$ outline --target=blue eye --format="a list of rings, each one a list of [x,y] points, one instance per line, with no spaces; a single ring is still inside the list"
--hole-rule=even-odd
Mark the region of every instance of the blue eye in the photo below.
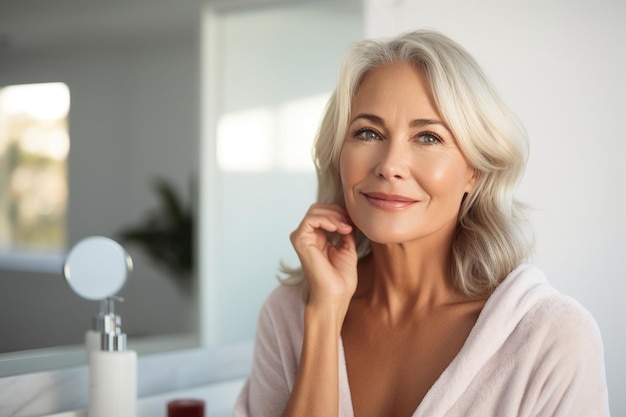
[[[360,129],[353,135],[357,138],[363,141],[368,142],[380,139],[380,135],[375,131],[370,129],[364,128],[366,129]]]
[[[433,133],[429,132],[424,132],[420,134],[419,135],[419,140],[424,144],[428,145],[432,145],[437,144],[443,142],[441,138],[437,135]]]

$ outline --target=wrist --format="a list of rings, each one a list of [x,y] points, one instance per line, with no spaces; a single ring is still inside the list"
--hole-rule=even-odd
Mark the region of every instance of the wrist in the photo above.
[[[331,332],[336,335],[340,335],[343,322],[347,312],[347,307],[339,306],[328,302],[324,303],[309,300],[305,308],[304,320],[305,322],[305,329],[309,329],[324,333]]]

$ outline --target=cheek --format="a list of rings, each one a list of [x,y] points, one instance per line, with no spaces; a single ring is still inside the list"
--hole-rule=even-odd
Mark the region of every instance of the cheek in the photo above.
[[[344,191],[344,192],[357,182],[363,177],[364,166],[362,157],[359,157],[359,153],[352,150],[342,150],[339,161],[339,167],[340,177]]]
[[[339,173],[342,184],[342,186],[345,182],[345,170],[346,166],[345,159],[345,153],[342,148],[339,159]]]
[[[353,149],[346,151],[342,150],[339,160],[339,170],[344,204],[349,216],[358,224],[358,217],[356,211],[356,194],[355,187],[367,177],[367,173],[366,164],[362,157],[362,153],[357,152]]]
[[[351,175],[349,167],[351,166],[346,160],[345,151],[344,153],[342,149],[339,160],[339,173],[341,184],[341,191],[343,195],[343,199],[346,210],[351,207],[350,187],[351,181]]]
[[[464,161],[460,161],[455,158],[449,159],[441,158],[443,159],[433,159],[419,163],[420,169],[415,173],[416,177],[421,179],[420,183],[427,192],[433,196],[438,195],[441,197],[453,198],[462,197],[469,182],[469,178],[467,165]]]

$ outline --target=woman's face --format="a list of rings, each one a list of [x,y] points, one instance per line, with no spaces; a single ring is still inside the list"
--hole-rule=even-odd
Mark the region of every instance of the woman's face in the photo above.
[[[454,232],[463,195],[471,190],[475,179],[474,170],[465,159],[451,133],[443,122],[435,106],[427,79],[423,72],[406,64],[399,63],[382,66],[370,71],[362,82],[352,106],[347,134],[340,154],[340,173],[347,210],[353,222],[371,241],[379,243],[405,243],[421,239],[450,237]]]

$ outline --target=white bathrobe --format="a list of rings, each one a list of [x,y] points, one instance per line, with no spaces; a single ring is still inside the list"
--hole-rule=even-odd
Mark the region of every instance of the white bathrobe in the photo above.
[[[608,401],[601,336],[593,318],[578,302],[561,294],[548,284],[542,272],[528,265],[521,265],[506,278],[488,299],[475,325],[459,353],[436,381],[415,411],[413,417],[479,417],[537,416],[588,417],[609,415]],[[280,286],[269,296],[260,313],[255,344],[253,369],[237,401],[234,417],[277,417],[282,415],[295,381],[302,344],[304,304],[301,290],[296,287]],[[343,348],[339,345],[339,416],[353,417],[353,411]]]

